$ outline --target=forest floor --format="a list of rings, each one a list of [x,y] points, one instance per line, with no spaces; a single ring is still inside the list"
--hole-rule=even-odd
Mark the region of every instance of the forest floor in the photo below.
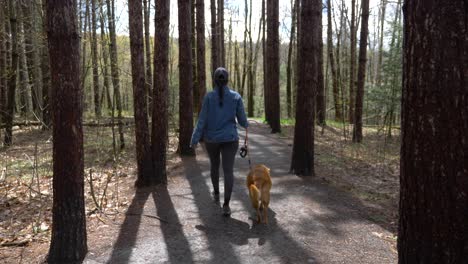
[[[396,263],[396,228],[398,196],[399,146],[398,135],[388,140],[374,128],[365,128],[364,144],[354,144],[344,139],[343,128],[335,124],[316,131],[316,176],[312,178],[292,176],[289,172],[293,127],[285,127],[280,135],[270,134],[266,126],[252,121],[250,142],[252,163],[264,163],[272,169],[273,183],[269,226],[253,223],[254,213],[250,205],[244,182],[248,167],[247,161],[237,157],[235,171],[236,182],[231,203],[232,218],[222,218],[220,207],[212,201],[209,174],[209,162],[201,146],[197,151],[197,157],[181,158],[174,154],[178,139],[170,137],[170,155],[168,161],[169,185],[135,191],[133,187],[135,172],[134,136],[131,126],[126,129],[126,147],[122,152],[113,151],[111,128],[85,128],[85,153],[86,205],[89,252],[86,263],[148,263],[161,262],[184,263],[188,262],[233,263]],[[0,263],[40,263],[46,257],[50,237],[52,194],[51,134],[31,127],[15,131],[14,147],[0,150]]]

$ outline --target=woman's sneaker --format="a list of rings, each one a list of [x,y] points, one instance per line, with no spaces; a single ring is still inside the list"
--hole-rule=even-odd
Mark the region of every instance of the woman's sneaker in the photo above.
[[[225,204],[223,206],[223,215],[225,216],[229,216],[231,215],[231,211],[229,205]]]

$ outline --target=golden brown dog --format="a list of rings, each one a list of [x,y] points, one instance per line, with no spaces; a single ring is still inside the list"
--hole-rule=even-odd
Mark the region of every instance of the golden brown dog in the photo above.
[[[247,177],[247,186],[249,190],[249,195],[253,206],[256,210],[257,214],[257,221],[267,224],[268,222],[268,217],[267,213],[270,200],[270,190],[272,186],[272,183],[270,175],[270,169],[264,165],[255,165],[250,171]],[[263,220],[261,216],[260,210],[264,211],[263,212]]]

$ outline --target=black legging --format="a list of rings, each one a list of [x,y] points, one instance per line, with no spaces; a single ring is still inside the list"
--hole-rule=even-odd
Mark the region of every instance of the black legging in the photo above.
[[[222,156],[222,161],[224,176],[224,203],[228,206],[230,200],[233,187],[234,177],[233,173],[233,169],[235,158],[239,144],[239,141],[231,141],[233,142],[215,143],[205,143],[207,151],[209,156],[211,167],[211,178],[213,186],[215,193],[219,193],[219,175],[220,157],[220,153]]]

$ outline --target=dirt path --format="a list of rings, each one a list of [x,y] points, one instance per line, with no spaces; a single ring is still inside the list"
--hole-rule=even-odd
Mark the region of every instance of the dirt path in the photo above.
[[[332,187],[317,178],[302,178],[288,174],[291,149],[286,140],[279,139],[277,135],[271,135],[263,125],[254,125],[250,130],[250,145],[252,161],[256,163],[263,163],[272,169],[273,185],[271,196],[270,222],[268,226],[254,224],[252,220],[253,215],[245,185],[245,178],[248,168],[248,161],[237,157],[235,171],[235,185],[231,204],[232,214],[231,218],[226,218],[221,215],[221,208],[212,201],[211,194],[211,182],[209,176],[209,162],[202,148],[197,149],[197,158],[184,158],[178,167],[171,171],[168,187],[161,186],[151,189],[138,191],[131,202],[117,238],[98,247],[91,246],[85,263],[283,263],[396,263],[396,254],[386,237],[391,237],[391,233],[367,218],[365,206],[348,194]],[[223,189],[221,181],[221,198]]]

